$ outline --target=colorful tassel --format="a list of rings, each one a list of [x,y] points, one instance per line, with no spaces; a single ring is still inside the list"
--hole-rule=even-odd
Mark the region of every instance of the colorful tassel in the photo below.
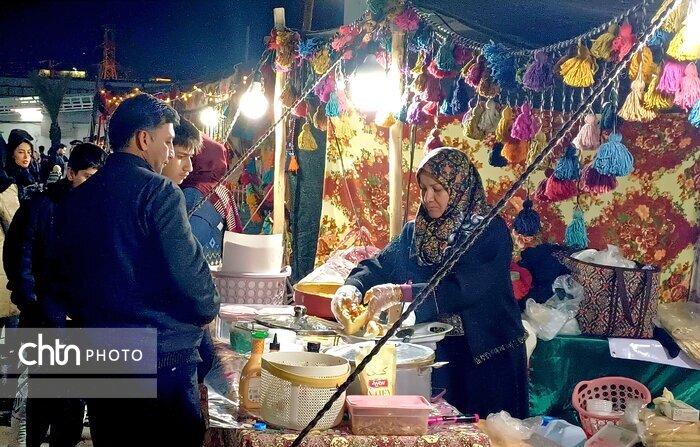
[[[297,98],[290,84],[287,84],[283,89],[280,95],[280,101],[285,108],[289,108],[293,106]]]
[[[541,92],[551,88],[554,86],[554,77],[553,66],[549,61],[546,53],[542,51],[536,51],[534,57],[532,64],[527,68],[523,75],[522,81],[523,85],[526,89],[532,90],[537,92]]]
[[[436,117],[438,113],[439,103],[434,101],[429,101],[424,104],[424,105],[422,110],[425,115],[429,117]]]
[[[427,51],[423,50],[418,52],[417,58],[415,64],[411,70],[411,73],[416,76],[421,74],[424,73],[426,66],[425,68],[426,56],[426,52]]]
[[[691,62],[686,67],[684,71],[685,75],[681,81],[680,87],[675,96],[674,103],[680,107],[687,111],[691,108],[700,97],[700,78],[698,78],[698,71],[695,63]]]
[[[565,236],[565,244],[570,248],[577,250],[582,250],[588,247],[589,241],[587,234],[582,211],[578,208],[576,208],[573,213],[572,221],[566,229]]]
[[[636,79],[641,66],[644,84],[650,83],[652,76],[656,69],[656,65],[653,60],[653,56],[651,50],[646,46],[632,56],[629,67],[629,76],[631,80]]]
[[[417,13],[411,8],[407,8],[394,19],[394,24],[400,29],[406,31],[412,31],[417,30],[420,22],[420,19]]]
[[[501,92],[501,87],[496,83],[492,79],[490,74],[487,69],[483,74],[481,78],[480,82],[477,88],[477,93],[481,96],[487,98],[491,98],[496,96]]]
[[[432,38],[432,30],[425,22],[420,22],[417,30],[414,35],[413,41],[413,45],[416,49],[420,50],[424,50],[428,48],[431,44]]]
[[[322,103],[326,104],[330,99],[331,94],[336,90],[335,78],[332,73],[325,77],[314,89],[314,93],[319,99]]]
[[[469,93],[467,89],[465,81],[460,77],[456,82],[456,86],[452,94],[451,103],[452,114],[459,115],[464,113],[468,110]]]
[[[694,105],[690,112],[688,120],[694,127],[699,128],[700,128],[700,98]]]
[[[582,182],[581,181],[583,191],[593,194],[603,194],[614,190],[617,186],[617,181],[616,177],[607,175],[600,174],[592,165],[587,165],[583,170],[581,174]]]
[[[541,230],[541,220],[539,215],[533,208],[533,203],[528,197],[523,204],[523,208],[516,217],[513,223],[514,230],[519,234],[525,236],[533,236]]]
[[[547,178],[545,189],[545,194],[551,201],[556,202],[567,200],[576,196],[578,192],[576,182],[573,180],[563,180],[557,179],[553,174]]]
[[[323,48],[311,61],[312,68],[315,74],[321,75],[327,72],[330,67],[330,54],[328,48]]]
[[[433,60],[427,68],[427,72],[432,76],[437,79],[441,79],[450,78],[456,77],[458,73],[457,71],[448,71],[439,69],[435,60]]]
[[[528,141],[532,139],[539,130],[539,124],[533,117],[531,106],[527,103],[521,105],[521,111],[514,123],[511,130],[510,136],[515,139]]]
[[[472,56],[472,52],[468,49],[462,46],[457,44],[454,49],[454,60],[457,67],[462,66],[468,62]]]
[[[554,74],[561,77],[561,68],[564,63],[571,59],[576,57],[578,53],[578,45],[571,45],[567,50],[565,54],[560,57],[554,65],[553,70]]]
[[[327,129],[328,119],[327,119],[325,106],[322,104],[318,106],[318,107],[313,117],[313,122],[315,127],[319,130],[325,132]]]
[[[683,64],[674,60],[667,58],[664,63],[663,69],[657,90],[662,93],[675,94],[680,88],[681,83],[683,76],[685,66]]]
[[[595,58],[606,61],[610,60],[612,55],[612,44],[616,37],[616,34],[618,30],[618,25],[615,23],[609,25],[607,31],[596,38],[592,43],[590,52]]]
[[[316,141],[312,134],[311,125],[307,122],[302,125],[302,128],[298,137],[298,148],[302,150],[311,150],[309,151],[317,150],[318,148]]]
[[[451,94],[450,97],[447,97],[440,102],[439,110],[439,114],[443,116],[453,116],[454,114],[452,110],[451,101]]]
[[[618,133],[611,133],[607,142],[601,145],[598,152],[595,157],[592,165],[600,174],[618,177],[630,175],[634,168],[634,160],[632,155],[622,142],[622,135]]]
[[[611,131],[619,128],[620,124],[620,120],[615,111],[617,107],[617,98],[615,94],[611,92],[610,99],[603,106],[601,113],[600,127],[602,131]]]
[[[486,63],[482,55],[478,55],[475,62],[470,65],[465,66],[465,69],[462,74],[467,84],[474,88],[478,87],[485,72],[487,70]]]
[[[503,151],[502,152],[504,157],[512,164],[517,164],[525,162],[527,158],[529,146],[529,142],[525,140],[516,140],[510,139],[504,143]]]
[[[506,106],[501,113],[501,117],[498,123],[496,130],[496,141],[504,142],[510,139],[511,130],[512,126],[512,109],[510,106]]]
[[[427,154],[432,150],[440,148],[444,146],[440,138],[440,131],[437,127],[432,129],[425,143],[424,149],[424,153]]]
[[[598,69],[598,65],[591,55],[587,47],[581,41],[579,43],[576,57],[569,59],[562,64],[560,69],[560,73],[563,78],[564,83],[572,87],[590,87],[595,83],[594,76]]]
[[[503,157],[502,152],[504,144],[500,142],[496,142],[493,146],[490,151],[489,158],[489,164],[494,167],[503,167],[508,165],[508,160]]]
[[[651,80],[644,95],[643,101],[645,109],[657,111],[668,109],[673,106],[674,96],[670,94],[661,93],[657,88],[659,83],[660,73],[660,69],[658,66],[656,70],[652,75]]]
[[[516,70],[514,58],[509,50],[504,45],[495,43],[491,41],[483,47],[483,54],[487,62],[487,65],[493,81],[503,88],[515,87],[515,76]]]
[[[563,157],[557,161],[553,175],[555,177],[560,180],[578,180],[581,174],[580,163],[576,149],[573,145],[569,145],[566,149]]]
[[[643,104],[643,100],[645,85],[641,77],[642,73],[639,70],[638,77],[631,83],[631,89],[625,101],[618,114],[623,119],[629,122],[648,122],[652,120],[656,117],[656,113],[653,111],[645,109]]]
[[[683,0],[679,6],[672,11],[662,25],[661,29],[669,33],[676,33],[682,27],[683,23],[687,16],[689,6],[689,2]]]
[[[546,187],[549,177],[552,175],[553,171],[550,167],[545,173],[545,178],[538,185],[535,192],[534,197],[535,200],[541,203],[549,203],[553,201],[547,196],[546,191]]]
[[[299,166],[298,161],[295,155],[294,154],[290,155],[290,156],[287,168],[287,171],[293,173],[297,173],[299,169]]]
[[[596,150],[600,145],[600,128],[597,122],[596,117],[593,113],[588,113],[584,119],[584,123],[576,137],[574,138],[573,143],[575,147],[581,150]]]
[[[423,111],[424,102],[415,101],[407,108],[407,119],[406,117],[407,124],[414,125],[422,125],[427,121],[427,117]]]
[[[426,72],[422,72],[415,76],[411,85],[411,89],[414,93],[418,94],[422,94],[425,90],[427,85],[428,76],[429,76]]]
[[[496,103],[493,99],[489,99],[486,103],[485,108],[478,125],[480,130],[487,133],[495,132],[498,126],[501,116],[501,114],[497,107]]]
[[[305,118],[308,114],[308,104],[306,100],[303,100],[297,104],[292,110],[291,113],[294,117],[299,118]]]
[[[618,36],[613,40],[611,48],[613,53],[615,53],[615,60],[620,63],[630,51],[636,42],[636,38],[633,32],[631,24],[625,22],[619,29]]]
[[[535,157],[546,147],[548,142],[547,137],[544,133],[540,130],[531,141],[528,153],[528,158],[527,163],[529,166],[533,162]]]
[[[261,217],[257,211],[258,205],[258,200],[254,190],[253,185],[248,185],[246,188],[246,196],[245,201],[248,206],[251,217],[251,222],[258,223],[262,221]]]
[[[464,128],[464,133],[466,137],[476,140],[481,140],[485,138],[485,133],[479,128],[479,124],[482,116],[484,112],[484,105],[479,101],[471,111],[468,116],[464,115],[469,119],[467,119]]]
[[[325,107],[326,115],[328,117],[340,117],[340,109],[338,101],[338,97],[336,92],[332,92],[330,97]]]
[[[436,78],[430,75],[426,75],[426,81],[425,90],[422,92],[421,97],[422,100],[427,101],[439,102],[442,98],[442,91],[440,81]]]
[[[378,127],[388,128],[395,124],[396,120],[392,112],[386,112],[382,114],[378,113],[375,118],[375,123]]]
[[[687,26],[683,26],[671,41],[666,52],[667,55],[679,61],[692,61],[700,59],[700,40],[696,37],[693,39],[686,39],[688,33],[687,30]]]
[[[450,72],[456,69],[457,67],[454,56],[454,44],[451,42],[447,42],[439,48],[435,56],[434,61],[437,68],[442,71]]]
[[[647,40],[647,45],[651,47],[665,47],[670,42],[672,38],[672,34],[661,29],[659,29]]]

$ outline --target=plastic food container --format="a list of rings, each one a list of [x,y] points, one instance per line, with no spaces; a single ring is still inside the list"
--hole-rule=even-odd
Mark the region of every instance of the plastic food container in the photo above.
[[[383,435],[406,436],[418,436],[427,434],[428,428],[428,418],[432,407],[423,396],[346,396],[346,403],[350,416],[352,433],[356,435]]]

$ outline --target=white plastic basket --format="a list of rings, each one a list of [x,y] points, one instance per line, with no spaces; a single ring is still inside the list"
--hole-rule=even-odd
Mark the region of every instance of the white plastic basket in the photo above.
[[[240,304],[253,304],[282,305],[287,304],[286,299],[286,281],[291,273],[291,269],[288,265],[278,274],[237,273],[235,274],[216,271],[212,272],[216,286],[220,296],[221,303]]]
[[[311,421],[334,393],[339,385],[345,381],[350,373],[350,365],[346,359],[326,354],[301,352],[276,352],[263,355],[261,378],[261,416],[268,424],[294,430],[301,430]],[[337,425],[342,421],[345,393],[344,392],[317,424],[316,429],[328,429]]]

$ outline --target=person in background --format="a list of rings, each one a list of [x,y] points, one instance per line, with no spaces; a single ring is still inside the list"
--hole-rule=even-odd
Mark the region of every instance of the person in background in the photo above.
[[[462,255],[452,270],[442,279],[433,292],[416,311],[416,323],[440,321],[450,324],[455,328],[437,345],[436,360],[450,362],[445,367],[433,371],[433,387],[447,389],[446,400],[462,412],[484,415],[505,410],[515,417],[524,419],[528,413],[528,392],[525,335],[518,306],[514,298],[510,276],[512,242],[508,228],[503,219],[498,217],[489,225],[471,248]],[[420,292],[455,250],[482,221],[489,209],[480,176],[466,154],[454,148],[439,148],[430,152],[420,164],[417,173],[421,194],[421,205],[414,221],[406,224],[400,236],[391,241],[376,257],[361,262],[350,274],[344,286],[339,289],[334,300],[357,299],[363,295],[370,308],[370,318],[375,319],[380,311],[402,301],[409,301]]]
[[[59,165],[55,165],[52,169],[46,181],[46,184],[49,185],[55,183],[60,180],[61,180],[61,169]]]
[[[56,264],[61,262],[61,254],[56,252],[56,230],[55,225],[57,209],[71,191],[84,183],[104,164],[106,153],[96,145],[88,143],[76,146],[69,159],[66,178],[55,183],[23,204],[17,212],[9,230],[3,252],[4,267],[9,279],[8,287],[12,292],[12,302],[20,308],[19,328],[49,328],[66,326],[66,312],[56,294],[54,272]],[[39,399],[29,397],[26,409],[27,431],[26,447],[40,447],[50,427],[49,445],[54,446],[75,446],[81,441],[85,403],[79,399]]]
[[[218,183],[225,177],[228,170],[228,160],[226,148],[206,135],[202,135],[203,143],[201,150],[193,159],[193,170],[182,184],[188,212],[207,195],[208,199],[197,208],[189,219],[195,236],[202,246],[207,257],[220,258],[222,251],[224,231],[228,231],[242,233],[243,229],[237,206],[231,193],[226,186]]]
[[[33,177],[40,180],[41,167],[42,157],[40,152],[41,148],[38,150],[32,150],[32,159],[30,163],[29,169]]]
[[[72,192],[58,212],[58,251],[64,254],[60,275],[70,317],[81,327],[106,328],[155,328],[157,332],[157,399],[94,399],[88,401],[92,437],[95,447],[134,445],[133,431],[125,428],[138,424],[150,428],[139,437],[140,445],[169,445],[201,447],[204,435],[204,424],[200,406],[196,372],[200,357],[198,351],[206,325],[219,313],[219,299],[209,269],[187,219],[184,197],[175,184],[160,174],[173,155],[174,128],[179,122],[178,113],[164,102],[148,94],[139,94],[122,102],[111,115],[108,128],[110,145],[113,151],[102,168],[86,183]],[[89,249],[81,249],[87,242]]]
[[[26,131],[19,129],[13,129],[8,137],[7,146],[7,155],[5,169],[7,174],[17,186],[20,203],[26,201],[35,193],[42,190],[41,185],[30,169],[34,149],[32,144],[33,138]]]

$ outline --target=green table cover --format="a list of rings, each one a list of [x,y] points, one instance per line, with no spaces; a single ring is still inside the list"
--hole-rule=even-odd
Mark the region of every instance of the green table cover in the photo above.
[[[664,387],[672,391],[675,397],[695,407],[700,409],[700,371],[642,361],[612,358],[609,353],[608,340],[604,338],[593,338],[578,336],[559,336],[548,342],[539,340],[530,360],[530,415],[547,415],[561,418],[573,423],[579,424],[576,411],[572,408],[571,399],[574,387],[581,381],[607,376],[622,376],[631,378],[647,386],[653,397],[660,396]]]

